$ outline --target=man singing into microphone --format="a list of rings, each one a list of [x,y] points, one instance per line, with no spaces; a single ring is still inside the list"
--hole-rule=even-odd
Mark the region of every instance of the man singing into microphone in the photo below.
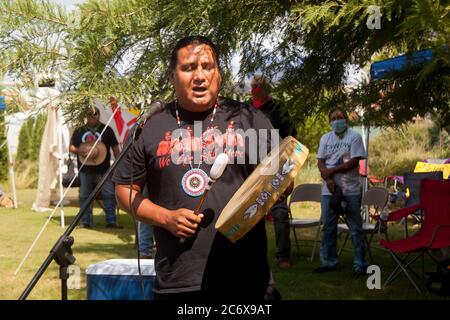
[[[266,231],[263,219],[239,241],[233,243],[215,230],[214,226],[219,215],[229,200],[258,164],[252,162],[250,152],[254,149],[245,144],[245,152],[232,152],[232,157],[221,178],[217,180],[207,196],[200,214],[193,213],[205,188],[212,163],[206,159],[214,160],[218,150],[242,149],[242,146],[230,145],[221,136],[232,129],[242,133],[250,129],[266,129],[269,133],[257,141],[258,147],[271,148],[270,122],[261,112],[247,105],[219,96],[221,73],[218,53],[214,44],[207,38],[200,36],[189,36],[178,41],[172,52],[170,63],[169,79],[174,88],[176,99],[168,104],[162,112],[151,117],[146,123],[138,139],[118,167],[113,176],[118,203],[124,209],[135,214],[138,220],[153,224],[157,248],[155,261],[156,279],[154,291],[156,300],[198,301],[241,298],[252,300],[263,299],[269,280]],[[141,192],[146,184],[150,197],[144,198]],[[201,134],[194,128],[201,123]],[[172,132],[169,145],[167,132]],[[130,192],[132,200],[133,211],[130,207]],[[209,146],[210,142],[215,144],[214,149]],[[216,139],[210,139],[211,134],[215,135]],[[241,141],[249,142],[242,137]]]

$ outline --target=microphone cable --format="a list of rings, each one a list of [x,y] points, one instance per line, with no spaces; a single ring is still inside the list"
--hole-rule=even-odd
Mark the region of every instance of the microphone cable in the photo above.
[[[147,300],[145,290],[144,280],[141,269],[140,249],[139,240],[139,228],[137,220],[135,214],[134,206],[132,204],[132,188],[134,180],[134,157],[131,157],[131,173],[130,182],[129,203],[131,216],[132,216],[135,233],[136,245],[136,249],[138,265],[138,272],[140,280],[140,285],[144,301]],[[132,141],[128,143],[134,144],[136,140],[136,136],[137,132],[142,130],[146,122],[155,114],[160,112],[164,109],[164,105],[157,101],[155,107],[152,108],[151,104],[147,114],[143,112],[136,123],[136,126],[131,137]],[[144,108],[145,100],[142,103],[142,109]],[[144,120],[140,123],[139,119],[143,119]]]
[[[131,160],[131,172],[130,183],[129,200],[130,212],[132,217],[135,234],[137,260],[138,264],[138,273],[140,282],[140,286],[143,298],[143,300],[147,300],[145,290],[144,280],[141,269],[140,253],[139,234],[139,228],[135,213],[134,207],[132,203],[132,197],[134,178],[134,158],[132,155]],[[136,134],[138,130],[142,130],[138,124],[136,124],[136,127],[131,138],[131,142],[133,145],[130,149],[134,147],[134,143],[136,139]]]

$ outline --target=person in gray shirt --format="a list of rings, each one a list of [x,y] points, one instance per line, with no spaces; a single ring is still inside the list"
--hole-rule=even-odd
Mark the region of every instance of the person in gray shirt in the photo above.
[[[317,274],[336,270],[339,261],[336,250],[337,240],[337,229],[339,209],[342,200],[348,203],[345,210],[346,220],[350,229],[350,236],[352,240],[354,251],[354,276],[365,275],[368,264],[365,259],[365,247],[361,213],[361,186],[359,176],[359,160],[367,157],[362,141],[361,135],[347,127],[347,115],[341,110],[337,109],[329,113],[329,120],[333,131],[324,134],[321,138],[317,157],[319,170],[323,179],[321,203],[323,226],[323,236],[321,250],[321,260],[322,266],[314,270]]]

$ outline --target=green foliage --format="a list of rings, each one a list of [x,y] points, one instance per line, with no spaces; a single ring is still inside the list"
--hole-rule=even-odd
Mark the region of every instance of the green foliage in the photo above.
[[[14,173],[15,175],[15,182],[16,188],[21,190],[26,189],[33,188],[37,188],[38,184],[39,172],[39,162],[35,160],[23,160],[17,165]]]
[[[19,132],[19,139],[15,161],[16,159],[16,165],[20,164],[24,160],[30,158],[30,153],[32,146],[32,136],[34,123],[34,119],[30,116],[25,123],[23,123]]]
[[[6,0],[0,2],[0,26],[2,42],[0,46],[2,52],[0,55],[2,62],[7,64],[4,67],[9,74],[25,81],[26,85],[30,85],[36,73],[42,71],[48,71],[52,66],[55,67],[54,62],[62,58],[64,54],[64,42],[61,42],[61,35],[67,31],[67,15],[61,7],[53,5],[48,1],[21,0],[17,1]]]
[[[367,105],[364,120],[378,125],[393,126],[405,123],[417,114],[422,116],[431,111],[439,112],[442,118],[450,123],[450,37],[449,0],[395,0],[377,1],[371,0],[349,1],[333,0],[317,1],[261,0],[241,1],[205,0],[190,1],[184,0],[88,0],[69,13],[57,5],[43,0],[0,0],[0,68],[23,79],[33,79],[36,72],[44,70],[59,72],[63,87],[62,101],[71,119],[79,118],[87,108],[82,101],[96,97],[107,99],[111,94],[126,102],[134,102],[142,97],[169,99],[173,94],[167,80],[167,67],[170,51],[177,39],[190,34],[203,34],[213,39],[222,55],[224,77],[223,94],[230,95],[242,79],[257,72],[278,79],[273,94],[283,105],[294,123],[302,122],[305,117],[332,109],[340,101],[350,110]],[[390,78],[369,83],[362,82],[352,94],[347,88],[349,65],[367,69],[374,60],[426,48],[435,48],[434,60],[421,68],[394,74]],[[380,30],[371,30],[365,25],[369,16],[368,6],[378,4],[382,13]],[[240,54],[241,64],[237,78],[233,78],[230,72],[233,54]]]
[[[319,171],[317,165],[316,153],[312,152],[310,152],[305,162],[296,178],[294,182],[295,184],[296,185],[304,183],[322,183],[324,179],[322,179]]]
[[[431,140],[431,144],[435,146],[439,146],[440,149],[448,151],[447,152],[448,157],[450,157],[450,122],[443,116],[438,112],[432,112],[431,114],[434,125],[429,129],[429,132]]]
[[[16,166],[19,167],[23,166],[22,162],[25,160],[37,161],[39,158],[39,153],[42,137],[45,127],[46,120],[46,116],[43,112],[34,117],[29,117],[25,123],[22,126],[19,132],[19,140],[15,162]]]
[[[8,179],[8,175],[9,163],[7,146],[6,141],[7,143],[6,119],[5,120],[6,111],[0,111],[0,182]],[[0,96],[2,92],[2,87],[0,85]],[[2,74],[0,71],[0,78],[2,78]]]
[[[418,124],[411,124],[395,130],[391,129],[383,130],[381,134],[372,139],[369,145],[369,162],[371,171],[371,175],[382,177],[392,175],[402,175],[406,172],[413,171],[417,161],[422,161],[428,158],[444,158],[450,156],[450,144],[448,142],[440,147],[439,142],[434,139],[432,135],[434,125],[426,122]]]
[[[436,126],[433,126],[429,129],[430,141],[433,146],[439,147],[442,151],[443,155],[446,153],[449,158],[450,156],[450,135],[448,130],[439,126],[435,125]]]
[[[327,132],[331,130],[328,121],[328,117],[326,113],[320,113],[309,117],[305,117],[304,121],[299,124],[297,128],[297,137],[302,144],[306,145],[309,149],[310,153],[317,153],[318,148],[321,136]]]
[[[16,186],[18,189],[33,188],[37,188],[39,168],[39,156],[41,143],[47,118],[46,113],[40,112],[35,117],[30,116],[25,123],[23,123],[19,132],[19,140],[15,162],[15,172]]]
[[[4,111],[0,111],[0,181],[3,181],[7,180],[8,176],[8,159],[7,144],[5,144],[7,137],[5,122],[5,113]]]

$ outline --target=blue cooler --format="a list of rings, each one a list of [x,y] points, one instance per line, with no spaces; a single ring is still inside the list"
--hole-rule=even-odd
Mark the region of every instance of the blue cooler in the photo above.
[[[138,259],[112,259],[88,266],[86,273],[87,275],[87,300],[144,300],[141,287],[141,279],[138,270]],[[149,300],[153,300],[153,293],[152,291],[156,275],[154,267],[154,259],[141,259],[140,263],[143,281],[144,283],[145,299]]]

